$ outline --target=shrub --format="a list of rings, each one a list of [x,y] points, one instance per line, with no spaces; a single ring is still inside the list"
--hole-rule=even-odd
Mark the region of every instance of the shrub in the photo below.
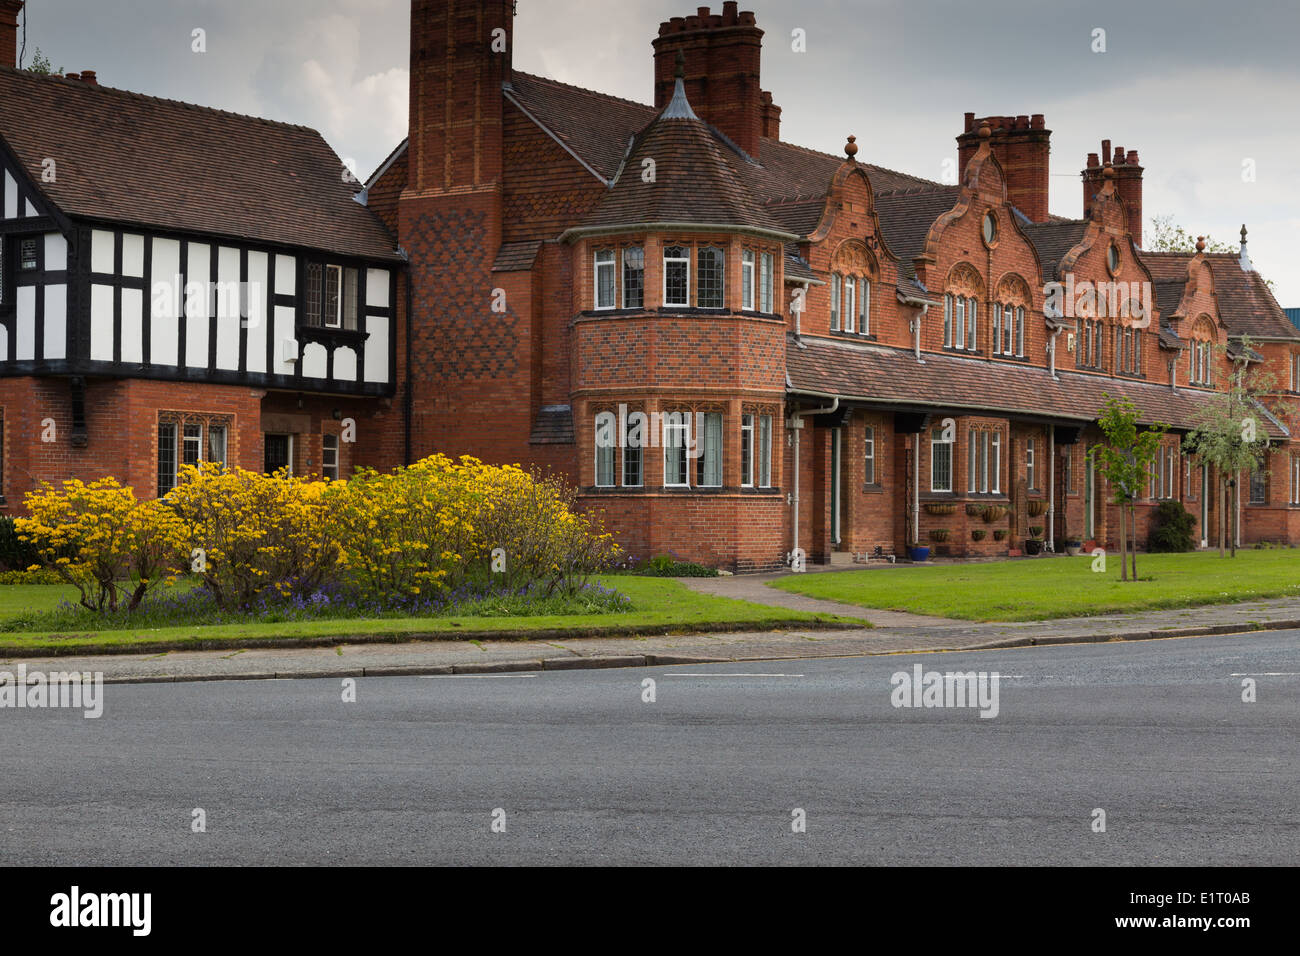
[[[697,563],[681,561],[670,555],[659,555],[650,559],[634,572],[639,575],[657,577],[715,577],[719,574],[716,569],[706,567]]]
[[[62,580],[78,588],[81,605],[95,611],[116,610],[121,603],[131,610],[138,606],[146,594],[177,573],[181,528],[175,516],[157,500],[137,501],[133,490],[108,477],[87,485],[79,480],[63,481],[61,491],[47,482],[26,495],[25,503],[31,517],[15,520],[20,538],[35,548],[43,564],[57,573]]]
[[[7,516],[0,516],[0,571],[21,572],[40,562],[40,554],[31,542],[23,540],[17,531],[15,518]]]
[[[1195,518],[1180,502],[1168,500],[1160,503],[1152,519],[1152,524],[1148,540],[1148,550],[1156,553],[1185,552],[1193,550],[1194,546],[1193,532],[1195,527]]]
[[[16,570],[0,572],[0,585],[61,585],[67,582],[56,570],[38,567],[28,570]]]
[[[187,561],[220,607],[248,608],[269,588],[283,598],[312,593],[335,574],[339,551],[326,520],[325,483],[280,473],[270,475],[205,463],[182,468],[180,483],[164,499],[181,524]]]

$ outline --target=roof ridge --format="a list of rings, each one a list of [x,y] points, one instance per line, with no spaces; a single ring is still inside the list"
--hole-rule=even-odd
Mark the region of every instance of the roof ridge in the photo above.
[[[860,160],[860,165],[886,173],[915,180],[920,184],[932,187],[949,185],[908,173]],[[827,152],[780,139],[775,137],[762,137],[762,139],[771,141],[803,152],[842,162],[844,158]]]
[[[935,192],[957,190],[959,186],[939,183],[933,185],[911,186],[879,191],[875,194],[877,199],[889,197],[918,195]],[[904,173],[895,173],[899,175],[909,175]]]
[[[88,83],[61,75],[46,75],[8,67],[0,67],[0,75],[7,73],[19,78],[37,81],[57,82],[76,89],[177,106],[209,114],[216,114],[282,128],[302,130],[323,137],[318,130],[309,126],[240,113],[209,106],[109,86],[98,83]]]
[[[610,100],[627,105],[654,111],[655,107],[649,104],[639,102],[599,91],[562,82],[551,78],[529,73],[523,71],[515,70],[512,75],[550,84],[606,100]]]

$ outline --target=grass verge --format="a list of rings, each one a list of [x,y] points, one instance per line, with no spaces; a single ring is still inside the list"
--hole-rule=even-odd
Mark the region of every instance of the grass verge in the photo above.
[[[867,607],[976,621],[1033,621],[1160,609],[1175,609],[1300,595],[1300,552],[1293,550],[1240,551],[1236,558],[1219,558],[1217,553],[1138,555],[1139,582],[1120,582],[1118,556],[1110,555],[1105,572],[1094,572],[1092,556],[1042,558],[967,565],[902,566],[867,570],[790,576],[771,583],[773,587],[813,597]]]

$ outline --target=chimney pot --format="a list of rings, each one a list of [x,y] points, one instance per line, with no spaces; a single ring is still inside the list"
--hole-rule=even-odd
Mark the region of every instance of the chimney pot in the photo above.
[[[75,72],[69,72],[64,75],[66,79],[78,81],[82,80],[80,74]]]
[[[1137,150],[1129,150],[1127,154],[1126,165],[1136,166],[1140,164]]]
[[[1095,168],[1100,165],[1098,153],[1089,153],[1087,159],[1087,168]]]
[[[965,112],[965,131],[970,133],[974,128],[975,116],[974,112]]]
[[[19,12],[24,8],[23,0],[0,0],[0,68],[12,68],[17,66],[18,50],[18,28],[17,23]]]
[[[737,0],[726,0],[723,5],[723,15],[725,25],[733,25],[737,22],[738,8],[738,4]]]

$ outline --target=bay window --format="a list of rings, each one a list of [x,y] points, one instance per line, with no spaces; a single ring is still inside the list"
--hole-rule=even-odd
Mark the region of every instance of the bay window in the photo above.
[[[639,246],[631,246],[623,249],[623,287],[622,304],[623,308],[644,308],[644,249]]]
[[[664,268],[663,289],[663,304],[667,307],[690,307],[690,248],[682,245],[671,245],[664,248],[663,257]]]
[[[759,452],[758,473],[758,483],[760,488],[770,488],[772,484],[771,479],[772,451],[772,426],[773,418],[769,415],[759,415],[759,437],[758,448]]]
[[[600,250],[595,253],[594,277],[595,303],[595,309],[612,309],[616,306],[615,291],[615,255],[613,250]]]
[[[753,311],[755,307],[755,296],[754,273],[755,269],[754,252],[746,248],[742,254],[742,309]]]

